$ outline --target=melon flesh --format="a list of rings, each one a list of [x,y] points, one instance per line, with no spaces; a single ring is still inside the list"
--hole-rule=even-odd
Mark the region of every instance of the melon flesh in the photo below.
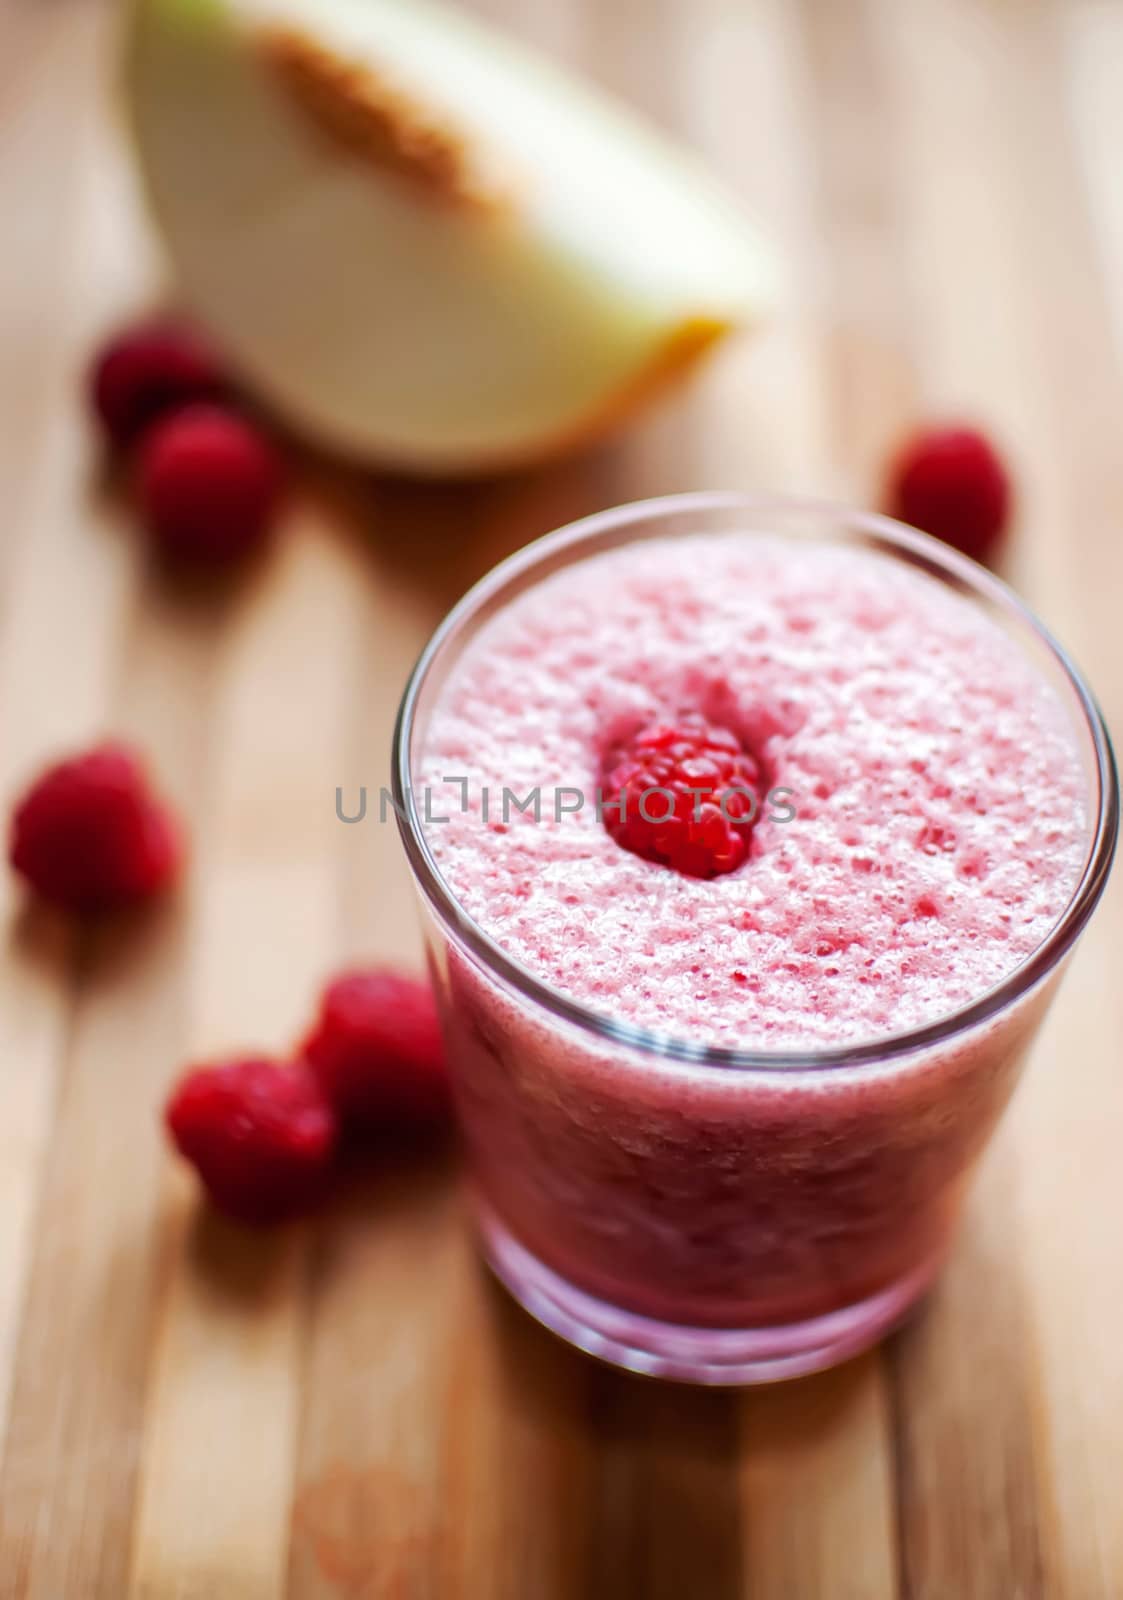
[[[336,449],[411,471],[454,474],[491,470],[543,458],[611,426],[731,329],[755,319],[771,294],[771,261],[756,232],[696,164],[633,117],[495,31],[456,11],[414,0],[134,0],[125,77],[142,175],[187,302],[225,346],[237,368],[295,425]]]

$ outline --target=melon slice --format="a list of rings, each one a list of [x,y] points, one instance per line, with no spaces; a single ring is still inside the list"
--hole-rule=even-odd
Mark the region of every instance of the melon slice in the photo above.
[[[337,450],[411,471],[444,475],[488,471],[545,458],[610,427],[732,329],[755,318],[771,295],[772,258],[736,207],[691,160],[627,113],[487,26],[428,0],[133,0],[125,79],[142,174],[188,304],[220,340],[245,378],[299,428]]]

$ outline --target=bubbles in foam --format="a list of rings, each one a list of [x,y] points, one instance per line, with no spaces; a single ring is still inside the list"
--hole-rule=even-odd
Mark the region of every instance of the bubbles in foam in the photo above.
[[[1080,764],[1053,692],[990,620],[925,576],[872,554],[754,539],[719,538],[641,545],[593,558],[550,578],[488,623],[451,677],[429,727],[421,778],[443,796],[442,773],[469,773],[472,809],[436,804],[452,821],[429,831],[442,872],[471,915],[518,960],[567,993],[631,1021],[713,1042],[788,1046],[836,1043],[916,1026],[962,1006],[1001,980],[1031,953],[1062,913],[1080,871],[1086,843],[1085,790]],[[618,848],[597,819],[593,804],[604,742],[622,727],[694,710],[731,728],[762,754],[774,783],[792,790],[795,821],[760,820],[745,867],[709,882],[687,879]],[[514,811],[501,828],[482,823],[478,794],[491,790],[493,815],[505,785],[522,793],[537,784],[543,791],[541,821]],[[561,785],[581,789],[588,801],[580,812],[555,818],[552,795]]]

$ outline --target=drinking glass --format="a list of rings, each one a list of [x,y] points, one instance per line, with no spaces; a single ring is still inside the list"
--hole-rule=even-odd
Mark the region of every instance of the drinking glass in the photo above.
[[[475,585],[439,627],[407,684],[395,733],[392,779],[398,822],[419,894],[484,1254],[497,1275],[526,1310],[571,1343],[625,1369],[700,1383],[758,1383],[831,1366],[868,1346],[904,1316],[931,1283],[946,1254],[969,1178],[1018,1079],[1025,1057],[1069,957],[1103,890],[1114,852],[1118,819],[1117,772],[1103,719],[1078,670],[1027,607],[998,579],[942,544],[881,517],[810,502],[703,493],[642,503],[588,518],[524,548]],[[972,1003],[920,1028],[865,1043],[782,1051],[723,1048],[654,1033],[556,991],[512,958],[469,916],[442,875],[427,839],[425,805],[415,780],[431,714],[466,647],[497,612],[552,573],[592,555],[644,541],[718,534],[826,542],[871,550],[921,570],[986,611],[1056,688],[1087,778],[1087,850],[1079,881],[1054,929],[1016,971]]]

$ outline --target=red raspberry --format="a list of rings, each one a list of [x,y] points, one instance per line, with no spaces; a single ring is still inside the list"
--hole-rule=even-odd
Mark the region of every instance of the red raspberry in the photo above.
[[[746,858],[761,799],[762,776],[759,764],[741,745],[735,735],[696,716],[686,716],[677,724],[657,724],[643,730],[612,754],[602,786],[602,815],[609,833],[624,849],[690,876],[707,879],[735,870]]]
[[[90,379],[93,405],[112,443],[120,448],[133,442],[156,418],[191,401],[220,395],[227,385],[219,361],[200,336],[189,327],[173,318],[161,318],[120,333],[106,345],[96,360]]]
[[[318,1022],[303,1047],[303,1055],[345,1124],[370,1132],[380,1128],[423,1127],[443,1122],[451,1111],[443,1041],[431,985],[390,970],[376,968],[345,973],[332,982],[322,994]]]
[[[9,858],[12,866],[47,900],[73,911],[94,912],[122,909],[152,897],[170,886],[179,871],[183,852],[179,828],[169,811],[153,796],[138,757],[124,746],[108,742],[50,768],[20,800],[11,820]]]
[[[256,1056],[193,1069],[179,1082],[166,1105],[166,1124],[179,1151],[195,1168],[215,1208],[235,1219],[256,1225],[293,1219],[312,1209],[326,1194],[337,1138],[336,1117],[311,1073],[301,1065],[289,1065]]]
[[[271,442],[250,422],[218,406],[196,404],[153,426],[144,440],[139,463],[139,493],[148,528],[159,551],[170,560],[203,564],[224,564],[239,559],[261,543],[270,527],[280,494],[283,471]]]
[[[1008,475],[995,450],[981,434],[965,427],[927,430],[916,436],[899,455],[890,472],[888,503],[891,514],[954,547],[981,563],[991,559],[1006,525],[1011,497]]]

